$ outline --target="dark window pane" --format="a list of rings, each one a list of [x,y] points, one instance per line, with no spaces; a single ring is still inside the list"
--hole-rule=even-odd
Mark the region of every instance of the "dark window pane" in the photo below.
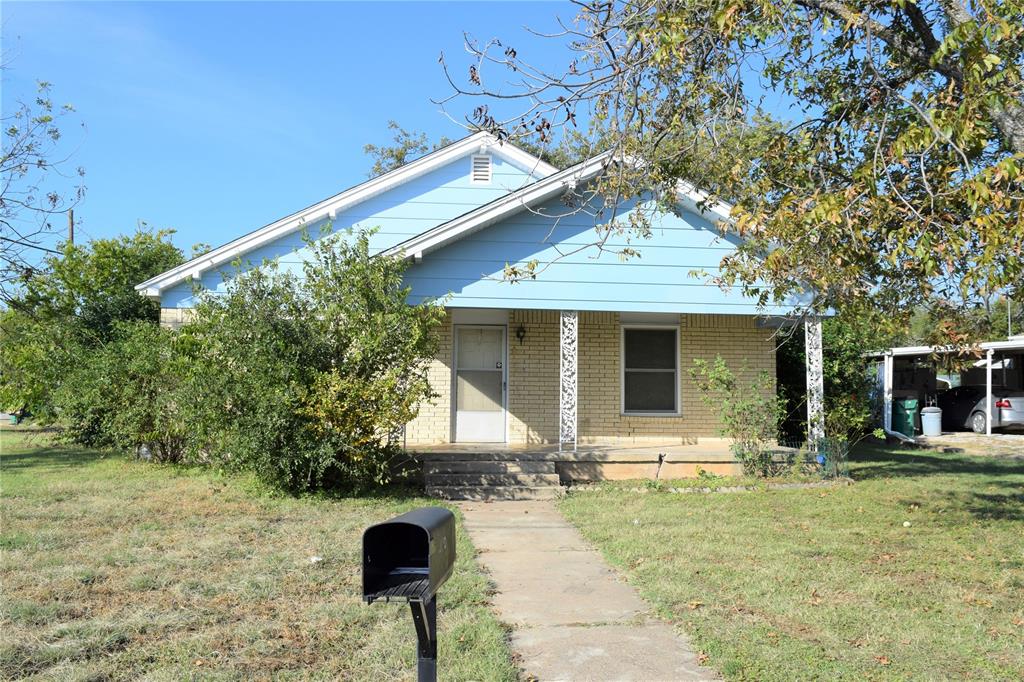
[[[676,331],[660,329],[625,329],[624,334],[624,356],[626,369],[675,369],[678,352],[676,344]]]
[[[631,372],[627,371],[624,376],[625,384],[625,412],[655,412],[659,411],[672,412],[676,411],[675,380],[675,372]]]

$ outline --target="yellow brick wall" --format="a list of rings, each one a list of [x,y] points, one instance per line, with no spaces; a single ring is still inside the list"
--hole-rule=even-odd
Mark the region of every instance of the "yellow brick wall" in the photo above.
[[[712,359],[719,353],[745,381],[763,369],[775,375],[775,349],[771,330],[758,328],[753,316],[705,315],[681,315],[680,322],[681,416],[622,416],[620,360],[621,328],[618,313],[581,312],[579,332],[579,391],[578,412],[580,441],[586,443],[642,443],[646,441],[692,443],[698,438],[718,437],[718,413],[704,405],[689,374],[694,358]],[[511,444],[557,443],[558,424],[559,312],[515,310],[510,312],[508,326],[508,439]],[[438,355],[429,369],[432,388],[440,396],[422,407],[417,418],[406,427],[406,440],[409,445],[448,442],[452,435],[451,408],[452,323],[449,317],[439,329],[440,339]],[[516,331],[521,324],[526,334],[522,344],[516,339]]]
[[[190,320],[194,311],[190,309],[168,308],[160,308],[160,325],[172,329],[178,329]]]
[[[438,396],[419,406],[417,417],[406,426],[405,438],[407,445],[441,443],[450,442],[452,435],[451,408],[451,388],[452,382],[451,369],[453,356],[451,319],[449,314],[438,327],[439,342],[436,356],[428,368],[428,379],[433,392]]]
[[[518,444],[557,442],[559,401],[559,352],[560,316],[558,311],[531,311],[517,310],[511,312],[509,324],[509,374],[508,399],[509,407],[508,434],[509,442]],[[520,324],[526,333],[521,345],[515,336]]]
[[[776,330],[758,327],[754,316],[700,314],[681,315],[681,332],[683,383],[682,398],[684,416],[698,435],[718,435],[719,419],[717,410],[706,406],[701,402],[699,392],[689,374],[695,358],[711,361],[720,354],[743,384],[753,382],[761,371],[766,371],[772,379],[771,392],[775,392],[776,354],[776,341],[773,337]]]
[[[757,328],[754,316],[680,315],[680,396],[681,414],[677,416],[634,416],[621,414],[621,330],[619,316],[614,313],[582,313],[580,326],[579,413],[579,432],[581,442],[641,443],[647,441],[691,443],[698,437],[718,437],[719,417],[715,410],[704,405],[689,373],[695,358],[711,359],[720,354],[743,381],[751,380],[758,371],[766,370],[775,378],[775,352],[770,330]]]

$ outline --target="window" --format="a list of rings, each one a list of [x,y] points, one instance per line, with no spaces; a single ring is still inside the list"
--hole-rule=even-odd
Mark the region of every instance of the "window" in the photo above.
[[[627,414],[660,414],[671,415],[678,414],[679,376],[678,362],[679,358],[678,327],[622,327],[622,392],[623,412]]]
[[[485,154],[483,155],[473,155],[471,158],[471,181],[474,183],[490,183],[491,179],[491,157]]]

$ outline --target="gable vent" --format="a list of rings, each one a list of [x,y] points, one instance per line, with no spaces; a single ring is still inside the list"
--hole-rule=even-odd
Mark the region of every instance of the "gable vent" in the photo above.
[[[475,183],[490,183],[492,174],[492,168],[491,157],[488,155],[473,155],[471,158],[471,181]]]

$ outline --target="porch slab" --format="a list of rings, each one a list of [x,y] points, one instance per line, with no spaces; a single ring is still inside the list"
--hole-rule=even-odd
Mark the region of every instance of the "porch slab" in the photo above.
[[[562,482],[588,482],[605,480],[670,479],[697,476],[700,470],[719,475],[740,475],[743,469],[735,460],[726,440],[709,439],[696,443],[681,443],[677,441],[658,443],[647,442],[640,444],[580,444],[575,451],[568,449],[559,450],[557,445],[543,444],[527,444],[523,445],[470,443],[415,446],[410,454],[428,467],[441,464],[448,466],[468,461],[479,462],[509,463],[554,462]]]
[[[471,455],[474,459],[504,461],[529,461],[534,460],[564,462],[657,462],[662,454],[665,462],[733,462],[734,458],[726,441],[710,440],[706,442],[687,444],[676,442],[631,444],[579,444],[575,451],[568,449],[559,450],[558,445],[546,444],[458,443],[412,446],[408,450],[424,461],[436,461],[450,459],[463,459]]]

